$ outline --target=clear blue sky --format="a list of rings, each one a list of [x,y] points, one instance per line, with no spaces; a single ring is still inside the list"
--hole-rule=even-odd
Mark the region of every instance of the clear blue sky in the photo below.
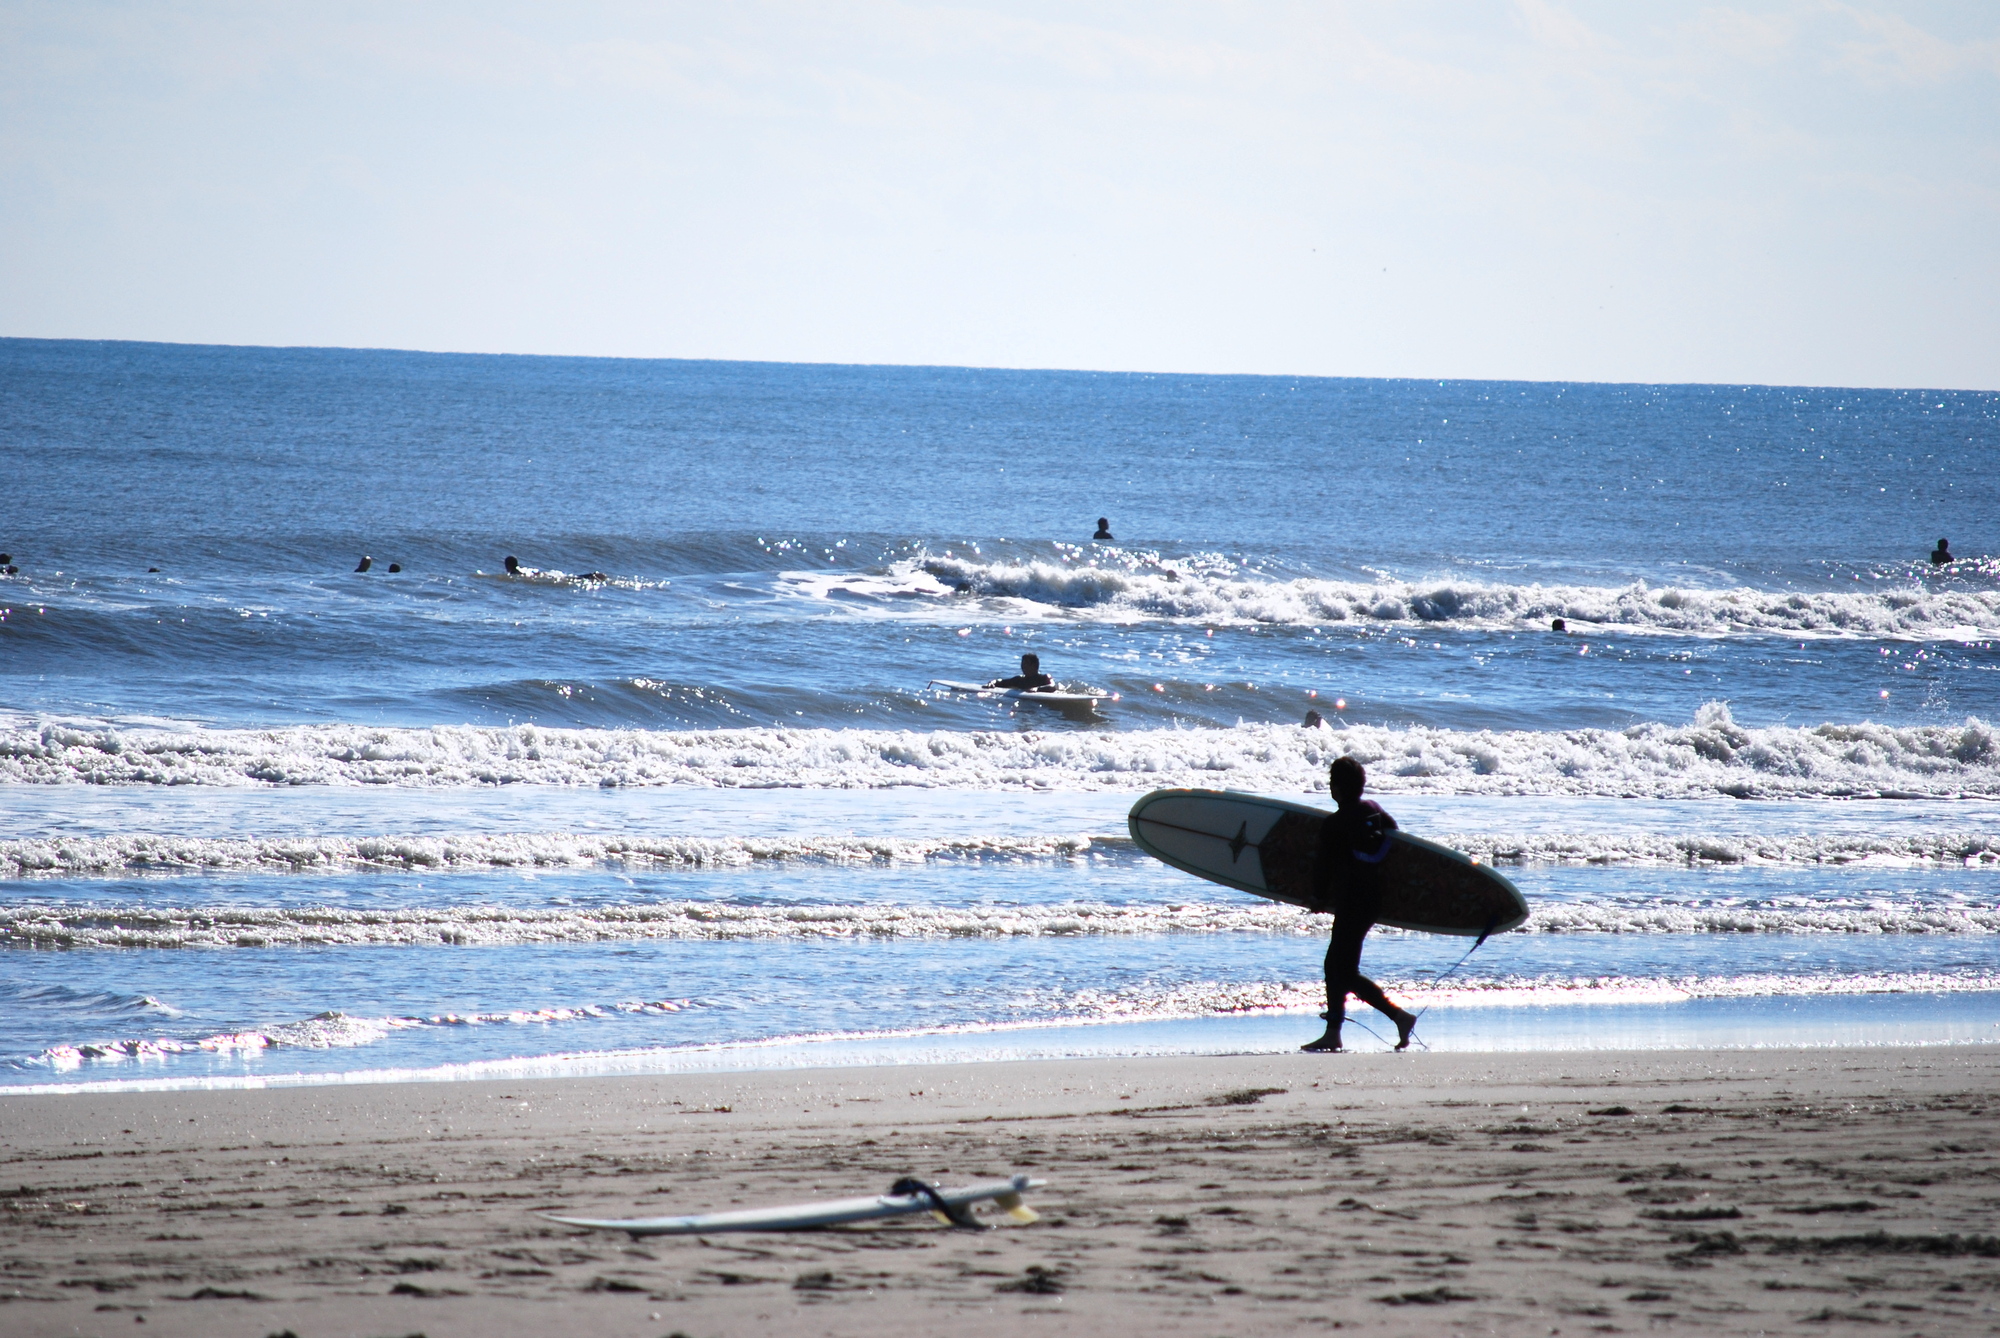
[[[807,4],[769,3],[19,3],[0,2],[0,334],[653,356],[1363,375],[2000,387],[2000,6],[1989,3],[1233,3]]]

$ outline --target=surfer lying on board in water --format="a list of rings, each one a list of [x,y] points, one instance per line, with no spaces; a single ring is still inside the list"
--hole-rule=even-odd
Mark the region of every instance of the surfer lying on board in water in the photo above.
[[[1377,918],[1380,900],[1379,864],[1389,854],[1389,833],[1398,825],[1378,804],[1361,798],[1366,780],[1365,768],[1352,757],[1344,756],[1332,762],[1328,781],[1338,809],[1322,823],[1317,869],[1319,906],[1333,911],[1335,919],[1325,963],[1327,995],[1326,1032],[1322,1037],[1301,1047],[1303,1051],[1339,1052],[1347,998],[1350,993],[1394,1020],[1398,1030],[1397,1051],[1407,1049],[1417,1017],[1394,1004],[1373,981],[1359,972],[1363,940]]]
[[[1047,692],[1056,690],[1055,680],[1040,670],[1038,656],[1028,652],[1021,657],[1021,672],[1017,676],[993,680],[984,685],[990,688],[1013,689],[1034,692]]]

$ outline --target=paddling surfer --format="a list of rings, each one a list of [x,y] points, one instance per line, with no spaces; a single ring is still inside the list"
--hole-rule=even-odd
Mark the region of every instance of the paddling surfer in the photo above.
[[[1021,656],[1021,671],[1019,675],[990,681],[985,686],[990,688],[1011,689],[1033,692],[1053,692],[1057,686],[1053,678],[1040,670],[1038,656],[1032,652]]]
[[[1377,918],[1381,896],[1379,864],[1390,853],[1389,833],[1398,825],[1378,804],[1361,798],[1366,780],[1365,768],[1353,758],[1345,755],[1331,763],[1328,782],[1338,810],[1322,823],[1317,871],[1319,906],[1333,911],[1335,919],[1325,963],[1327,1002],[1325,1035],[1301,1048],[1306,1051],[1339,1052],[1347,998],[1350,993],[1395,1021],[1398,1031],[1397,1051],[1408,1048],[1416,1016],[1394,1004],[1373,981],[1359,972],[1363,941]]]

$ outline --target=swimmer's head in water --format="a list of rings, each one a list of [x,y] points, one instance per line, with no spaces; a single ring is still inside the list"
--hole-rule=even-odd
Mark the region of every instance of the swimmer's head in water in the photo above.
[[[504,560],[504,567],[508,574],[518,574],[520,570],[520,564],[517,558],[512,555],[508,555]]]
[[[354,571],[358,573],[368,572],[372,564],[372,557],[364,555],[357,566]]]
[[[1329,767],[1329,787],[1335,799],[1343,803],[1351,802],[1359,799],[1365,787],[1366,775],[1364,766],[1351,756],[1342,756],[1334,761]]]
[[[1554,618],[1551,623],[1551,630],[1557,632],[1566,632],[1567,629],[1565,620],[1561,618]]]

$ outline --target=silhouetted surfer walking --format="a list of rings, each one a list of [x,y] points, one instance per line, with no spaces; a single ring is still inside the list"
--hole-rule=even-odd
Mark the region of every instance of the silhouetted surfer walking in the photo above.
[[[1326,1033],[1301,1048],[1306,1051],[1340,1051],[1347,996],[1352,994],[1392,1019],[1398,1027],[1397,1051],[1407,1048],[1417,1017],[1394,1004],[1373,981],[1359,972],[1363,941],[1377,919],[1380,904],[1379,865],[1390,851],[1389,833],[1398,825],[1378,804],[1361,798],[1366,781],[1365,768],[1352,757],[1344,756],[1331,763],[1328,783],[1338,809],[1322,823],[1318,862],[1319,906],[1333,911],[1335,919],[1324,967],[1327,991]]]

